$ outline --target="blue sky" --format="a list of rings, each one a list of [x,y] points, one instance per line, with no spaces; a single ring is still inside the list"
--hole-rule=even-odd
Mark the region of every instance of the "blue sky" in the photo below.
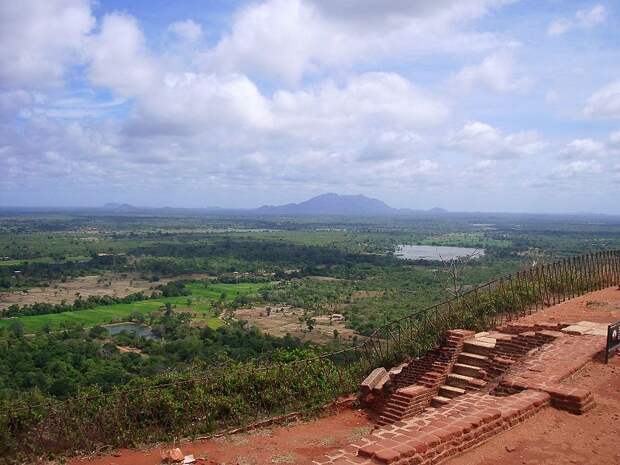
[[[149,1],[30,0],[0,3],[0,206],[95,206],[110,202],[126,202],[143,206],[205,206],[244,207],[300,201],[323,192],[358,193],[380,198],[397,207],[426,208],[436,206],[463,211],[591,212],[620,213],[620,39],[619,4],[611,1],[510,0],[379,0]]]

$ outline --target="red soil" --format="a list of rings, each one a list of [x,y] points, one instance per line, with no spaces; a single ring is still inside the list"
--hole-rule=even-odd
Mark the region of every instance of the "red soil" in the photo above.
[[[525,323],[544,322],[568,322],[589,321],[603,323],[610,323],[620,320],[620,289],[613,287],[590,293],[583,296],[572,299],[525,317],[519,320]]]
[[[358,410],[345,409],[338,414],[318,419],[313,421],[262,429],[246,433],[240,433],[225,437],[177,444],[184,454],[208,459],[207,464],[246,465],[281,464],[311,465],[313,459],[345,446],[368,434],[373,426],[364,413]],[[103,456],[91,458],[70,460],[67,465],[154,465],[160,463],[160,452],[164,446],[143,450],[121,450],[114,456]]]

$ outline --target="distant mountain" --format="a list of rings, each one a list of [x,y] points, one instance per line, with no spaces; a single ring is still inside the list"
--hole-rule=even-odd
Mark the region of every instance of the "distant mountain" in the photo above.
[[[106,203],[103,207],[103,209],[108,211],[111,212],[119,213],[128,212],[134,212],[139,210],[140,209],[132,205],[124,203],[120,204],[121,203]]]
[[[294,203],[278,206],[262,206],[254,211],[261,214],[288,215],[343,215],[364,216],[385,215],[398,214],[401,210],[392,208],[382,201],[361,195],[340,195],[333,193],[329,193],[314,197],[301,203]]]
[[[373,216],[442,215],[448,213],[446,210],[436,207],[429,210],[416,210],[404,208],[400,209],[391,207],[381,200],[367,197],[363,195],[341,195],[333,193],[328,193],[320,195],[299,203],[291,203],[277,206],[267,205],[254,209],[223,208],[215,206],[211,206],[199,208],[163,207],[139,207],[126,203],[108,203],[94,210],[102,211],[106,214],[185,214],[189,213],[198,214],[221,214],[244,215],[252,214],[267,215],[323,215],[346,216]]]

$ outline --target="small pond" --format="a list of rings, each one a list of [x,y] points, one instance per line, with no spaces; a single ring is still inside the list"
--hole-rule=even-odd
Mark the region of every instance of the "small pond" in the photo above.
[[[125,331],[137,334],[138,336],[148,338],[153,338],[152,331],[148,326],[135,323],[131,322],[122,322],[124,323],[119,323],[104,325],[103,326],[108,332],[109,336],[113,336],[122,332]]]
[[[477,257],[484,255],[484,249],[479,249],[463,247],[441,246],[411,245],[400,245],[396,247],[395,256],[402,259],[419,260],[448,261],[472,255],[475,251]]]

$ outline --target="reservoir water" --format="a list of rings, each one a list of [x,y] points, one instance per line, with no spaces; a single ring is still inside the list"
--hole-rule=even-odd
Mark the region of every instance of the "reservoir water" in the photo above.
[[[400,245],[396,247],[395,256],[402,259],[421,260],[444,261],[448,261],[469,256],[475,253],[475,258],[484,255],[484,249],[479,249],[463,247],[441,246],[411,245]]]
[[[135,323],[131,322],[125,322],[121,323],[102,325],[108,332],[110,336],[118,334],[124,331],[134,333],[141,337],[152,338],[152,334],[151,330],[148,326]]]

